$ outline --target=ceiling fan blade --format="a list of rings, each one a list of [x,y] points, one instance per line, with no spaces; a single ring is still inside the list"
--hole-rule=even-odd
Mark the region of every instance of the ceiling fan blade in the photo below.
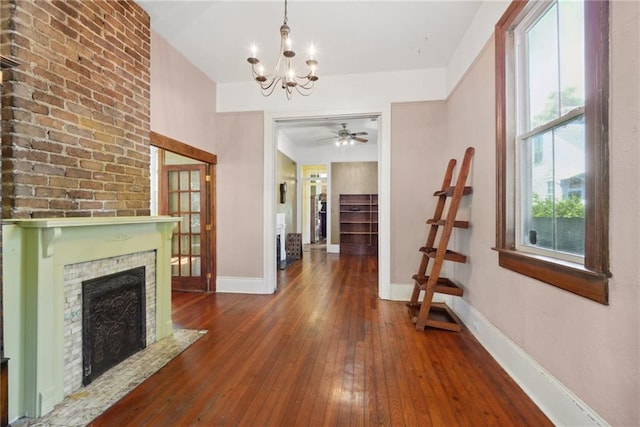
[[[353,133],[350,135],[354,136],[361,135],[368,135],[368,133],[364,131],[359,132]]]
[[[368,139],[366,139],[358,137],[353,137],[354,140],[359,142],[364,143],[368,141]]]

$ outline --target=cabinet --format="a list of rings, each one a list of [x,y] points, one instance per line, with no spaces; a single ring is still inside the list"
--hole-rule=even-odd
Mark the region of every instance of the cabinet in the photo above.
[[[377,255],[378,245],[378,194],[342,194],[339,196],[340,214],[340,254],[363,255]]]

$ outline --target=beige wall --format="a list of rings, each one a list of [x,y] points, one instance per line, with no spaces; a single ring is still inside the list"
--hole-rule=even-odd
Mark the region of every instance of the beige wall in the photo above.
[[[151,36],[151,130],[184,143],[215,154],[217,149],[214,144],[216,103],[216,83],[209,78],[189,62],[160,36],[152,31]]]
[[[377,162],[337,162],[331,164],[331,223],[330,244],[339,244],[339,194],[378,194],[378,179]]]
[[[470,178],[474,192],[466,209],[471,218],[472,229],[456,233],[456,248],[470,256],[467,264],[456,264],[454,276],[465,286],[465,299],[491,322],[601,416],[613,425],[640,426],[639,320],[640,316],[639,224],[638,161],[640,157],[638,132],[640,88],[639,83],[640,3],[614,1],[612,7],[610,130],[611,213],[610,226],[611,257],[610,306],[605,306],[498,267],[497,252],[490,250],[495,241],[495,202],[494,57],[493,40],[480,56],[448,101],[448,144],[441,150],[439,164],[448,156],[461,156],[466,146],[475,145],[476,153]]]
[[[447,161],[442,158],[442,151],[447,144],[446,135],[446,104],[442,102],[412,102],[391,105],[391,269],[391,283],[405,284],[410,282],[412,275],[416,274],[420,261],[420,254],[418,250],[426,241],[427,227],[425,221],[432,216],[436,200],[433,196],[433,192],[440,188]]]
[[[264,207],[263,190],[264,168],[264,118],[262,112],[247,112],[245,113],[221,113],[216,116],[216,143],[218,160],[217,173],[217,262],[218,276],[245,278],[263,278],[263,216]]]
[[[395,104],[392,109],[391,180],[391,249],[392,283],[409,283],[418,261],[417,249],[424,241],[424,220],[432,214],[432,188],[440,185],[446,162],[451,156],[460,159],[466,146],[475,146],[476,152],[469,179],[475,193],[462,204],[460,215],[471,219],[471,229],[454,231],[453,245],[469,257],[467,264],[454,264],[450,274],[466,287],[464,299],[612,425],[640,425],[639,321],[640,305],[640,249],[639,138],[640,12],[638,2],[613,1],[612,6],[612,62],[610,147],[611,151],[611,259],[610,306],[604,306],[498,267],[497,255],[491,248],[495,242],[495,162],[493,41],[484,50],[445,104],[435,103]],[[220,276],[262,277],[263,173],[263,113],[219,114],[216,121],[218,168],[218,266]],[[341,191],[334,187],[332,193],[337,196]]]
[[[285,229],[286,233],[295,233],[297,229],[296,225],[297,211],[297,188],[296,173],[297,171],[296,162],[278,150],[277,155],[277,167],[276,188],[275,192],[276,196],[275,204],[277,213],[285,213],[286,227]],[[287,182],[286,202],[283,204],[280,203],[280,194],[279,187],[282,182]]]

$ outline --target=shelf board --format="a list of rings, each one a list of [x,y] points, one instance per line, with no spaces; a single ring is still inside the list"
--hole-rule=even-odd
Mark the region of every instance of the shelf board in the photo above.
[[[447,249],[444,258],[446,260],[462,263],[466,263],[466,256],[457,252]],[[437,248],[432,248],[422,247],[418,250],[430,258],[436,258],[437,252]]]
[[[455,186],[450,186],[452,187],[449,187],[445,190],[439,190],[437,191],[432,195],[442,197],[440,196],[452,197],[455,190]],[[465,186],[463,191],[463,195],[473,194],[472,193],[472,187],[469,186]]]
[[[442,220],[428,219],[426,223],[430,225],[446,226],[446,220]],[[469,226],[469,221],[454,221],[453,227],[462,228],[468,228]]]
[[[450,295],[459,296],[463,296],[463,289],[449,279],[444,277],[439,277],[435,286],[434,291],[438,293],[442,293]],[[426,290],[426,286],[430,277],[426,275],[419,275],[417,274],[412,277],[418,285],[421,290]]]
[[[430,310],[425,325],[425,326],[452,331],[460,332],[462,328],[462,322],[454,312],[444,303],[431,303]],[[416,323],[420,310],[421,304],[409,303],[407,305],[410,317],[411,317],[413,322]]]
[[[360,231],[341,231],[340,234],[347,235],[372,235],[379,234],[376,232],[364,231],[358,232]]]

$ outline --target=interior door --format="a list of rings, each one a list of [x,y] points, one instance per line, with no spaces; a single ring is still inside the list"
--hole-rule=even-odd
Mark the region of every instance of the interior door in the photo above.
[[[165,179],[162,180],[165,187],[161,192],[167,197],[165,206],[167,215],[182,218],[174,230],[172,241],[172,289],[187,291],[207,291],[207,279],[211,277],[207,268],[208,250],[209,246],[207,236],[211,226],[206,222],[208,205],[206,187],[207,172],[205,164],[191,164],[189,165],[168,165],[164,166]]]

